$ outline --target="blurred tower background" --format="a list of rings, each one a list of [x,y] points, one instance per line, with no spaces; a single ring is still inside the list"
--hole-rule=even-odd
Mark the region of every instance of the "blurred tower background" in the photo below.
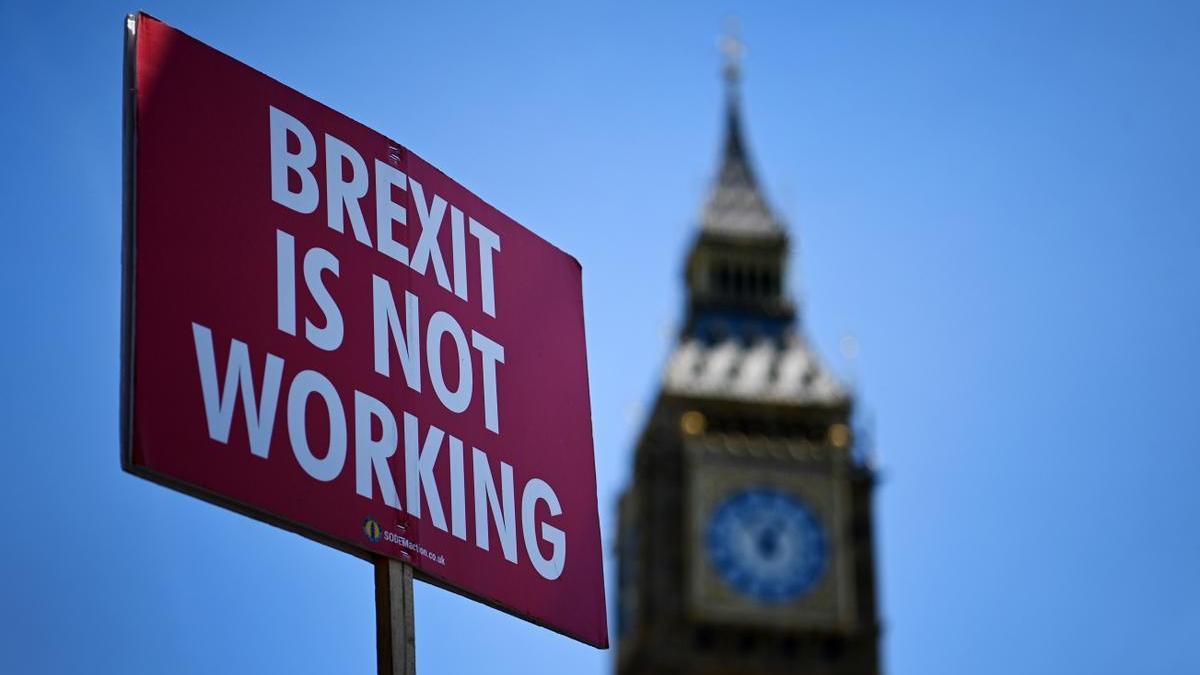
[[[632,481],[619,502],[616,672],[622,675],[642,673],[774,673],[871,674],[879,672],[879,641],[872,517],[873,473],[851,428],[852,396],[823,365],[801,333],[796,305],[787,292],[789,236],[758,186],[741,130],[740,71],[741,44],[733,36],[725,40],[726,115],[724,147],[716,183],[703,209],[700,227],[685,261],[686,317],[650,416],[636,444]]]

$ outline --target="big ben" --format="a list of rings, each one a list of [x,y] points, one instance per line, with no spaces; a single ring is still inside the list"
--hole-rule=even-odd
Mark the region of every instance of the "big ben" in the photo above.
[[[616,671],[621,675],[648,673],[780,673],[868,675],[879,672],[879,637],[872,516],[874,476],[851,424],[854,401],[849,391],[829,372],[804,336],[799,312],[787,289],[790,234],[765,197],[754,172],[743,132],[738,43],[728,42],[725,69],[725,138],[718,171],[683,266],[686,297],[682,327],[664,370],[652,411],[636,442],[632,480],[619,502]]]

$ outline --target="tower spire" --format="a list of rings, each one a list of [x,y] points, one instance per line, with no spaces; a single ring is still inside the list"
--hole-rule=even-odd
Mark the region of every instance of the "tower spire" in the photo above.
[[[726,134],[723,163],[729,164],[731,158],[742,164],[747,165],[741,131],[740,118],[742,62],[746,51],[745,45],[740,36],[740,27],[737,19],[729,19],[724,37],[719,40],[719,47],[723,57],[722,71],[725,85],[726,111]]]
[[[771,210],[757,183],[749,158],[741,126],[741,92],[742,62],[746,52],[736,20],[731,20],[718,45],[723,56],[723,73],[726,100],[724,145],[715,184],[702,213],[701,226],[704,231],[734,235],[778,239],[784,237],[783,226]]]

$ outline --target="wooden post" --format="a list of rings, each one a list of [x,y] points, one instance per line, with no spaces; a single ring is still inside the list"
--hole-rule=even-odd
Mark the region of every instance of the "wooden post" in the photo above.
[[[374,562],[375,572],[377,627],[377,654],[379,675],[415,675],[415,645],[413,595],[413,573],[410,565],[389,558],[377,557]]]

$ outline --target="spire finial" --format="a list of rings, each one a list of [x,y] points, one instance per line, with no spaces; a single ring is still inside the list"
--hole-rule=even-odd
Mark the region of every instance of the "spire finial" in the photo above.
[[[732,96],[736,95],[736,91],[741,78],[741,65],[745,52],[745,46],[740,37],[740,26],[736,18],[731,18],[727,23],[725,35],[719,40],[719,47],[724,57],[724,64],[723,71],[727,86],[728,93]]]

